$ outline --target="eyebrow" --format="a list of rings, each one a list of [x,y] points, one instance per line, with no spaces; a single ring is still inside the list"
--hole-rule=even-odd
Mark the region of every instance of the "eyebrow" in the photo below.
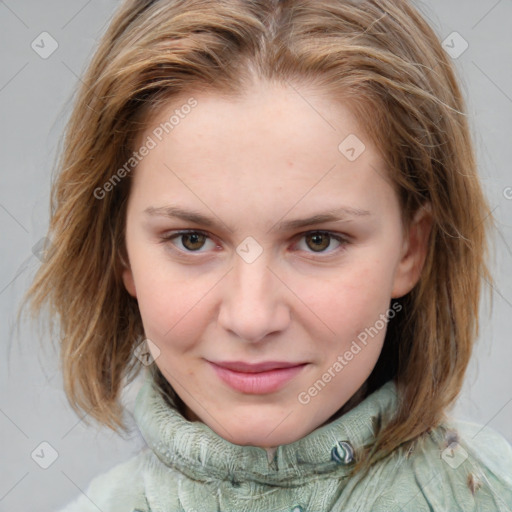
[[[307,218],[282,221],[273,226],[270,231],[279,231],[286,232],[318,224],[330,222],[347,221],[354,217],[372,216],[371,211],[349,207],[340,207],[333,210],[318,213]],[[150,206],[143,211],[150,216],[161,216],[169,218],[176,218],[193,223],[200,224],[210,228],[219,228],[219,223],[215,220],[196,211],[184,209],[176,206],[166,206],[156,207]]]

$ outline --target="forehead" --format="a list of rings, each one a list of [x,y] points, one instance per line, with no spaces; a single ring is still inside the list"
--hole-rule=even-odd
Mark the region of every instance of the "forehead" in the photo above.
[[[302,206],[309,202],[330,201],[335,209],[337,196],[343,195],[348,200],[358,199],[368,205],[377,202],[387,178],[382,158],[362,129],[351,108],[327,95],[285,84],[271,84],[263,82],[254,85],[240,96],[229,97],[211,92],[204,92],[185,95],[172,99],[149,119],[146,129],[139,138],[138,145],[152,141],[153,148],[137,167],[134,178],[135,192],[156,195],[162,198],[175,199],[180,190],[199,204],[200,197],[215,198],[216,204],[241,202],[259,212],[271,201],[281,205],[281,210],[296,203]],[[366,208],[362,203],[354,208]]]
[[[264,141],[264,137],[270,135],[288,143],[286,147],[298,147],[311,151],[320,138],[324,138],[326,143],[333,143],[336,150],[339,140],[350,133],[357,136],[369,147],[371,142],[363,130],[363,124],[352,111],[350,103],[340,99],[331,91],[315,86],[258,80],[253,82],[242,91],[235,94],[212,90],[181,93],[144,115],[146,128],[140,135],[146,136],[155,131],[164,133],[156,133],[157,138],[180,139],[181,144],[194,133],[194,138],[201,138],[202,143],[215,140],[216,136],[234,135],[233,141],[242,142],[246,134],[245,142],[253,146],[256,140]],[[321,151],[325,149],[326,144],[322,144],[317,150]],[[239,131],[241,124],[246,130]]]

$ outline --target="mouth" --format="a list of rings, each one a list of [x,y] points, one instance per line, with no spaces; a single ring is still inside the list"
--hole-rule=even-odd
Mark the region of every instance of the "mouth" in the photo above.
[[[298,375],[308,364],[300,362],[285,362],[271,361],[253,364],[238,361],[234,362],[216,362],[208,361],[217,375],[225,384],[238,391],[249,394],[268,394],[279,390],[294,377]]]

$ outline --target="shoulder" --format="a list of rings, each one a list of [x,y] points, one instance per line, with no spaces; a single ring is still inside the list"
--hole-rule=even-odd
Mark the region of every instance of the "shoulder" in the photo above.
[[[380,470],[387,475],[387,488],[381,493],[372,510],[391,510],[416,511],[473,510],[512,511],[512,445],[496,431],[489,427],[470,422],[451,419],[446,423],[428,432],[414,445],[407,450],[398,451],[380,464]]]
[[[124,512],[138,509],[145,510],[143,471],[149,451],[145,449],[141,453],[101,474],[93,479],[85,490],[72,502],[62,508],[57,512],[99,512]]]

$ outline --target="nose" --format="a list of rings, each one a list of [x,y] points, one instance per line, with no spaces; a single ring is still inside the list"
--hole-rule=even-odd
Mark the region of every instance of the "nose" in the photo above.
[[[222,297],[218,320],[221,327],[235,334],[240,340],[250,343],[254,343],[264,340],[271,334],[285,331],[290,321],[290,313],[286,298],[286,287],[269,267],[269,262],[264,253],[255,261],[249,264],[237,255],[234,261],[234,268],[227,274],[223,284]]]

